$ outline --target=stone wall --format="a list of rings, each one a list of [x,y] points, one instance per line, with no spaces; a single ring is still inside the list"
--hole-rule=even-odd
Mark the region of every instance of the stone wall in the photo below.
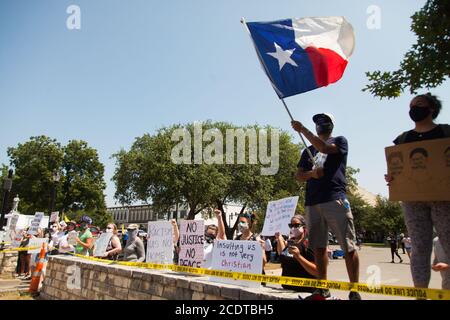
[[[18,258],[18,252],[16,251],[14,252],[0,252],[0,273],[2,277],[13,278],[16,269]]]
[[[239,286],[223,284],[209,281],[208,277],[191,275],[164,270],[155,270],[102,263],[71,256],[52,256],[49,261],[40,297],[44,299],[61,300],[102,300],[106,299],[131,300],[229,300],[262,300],[285,299],[297,299],[297,294],[287,290],[268,288],[252,289]]]

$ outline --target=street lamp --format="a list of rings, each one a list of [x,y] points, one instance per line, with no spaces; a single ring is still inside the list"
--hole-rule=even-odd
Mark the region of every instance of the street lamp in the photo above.
[[[229,228],[233,228],[231,226],[231,222],[234,216],[233,212],[232,214],[231,212],[228,217],[229,219],[229,220],[228,224]]]
[[[7,207],[8,197],[12,187],[12,183],[13,171],[11,168],[8,172],[8,177],[4,180],[3,189],[3,191],[4,189],[2,206],[0,214],[1,214],[0,219],[0,231],[3,230],[4,223],[4,219],[7,209]]]

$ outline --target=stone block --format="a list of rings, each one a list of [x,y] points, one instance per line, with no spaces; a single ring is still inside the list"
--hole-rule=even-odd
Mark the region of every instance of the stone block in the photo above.
[[[215,284],[203,282],[203,291],[205,294],[209,294],[215,296],[220,296],[221,294],[221,287]]]
[[[151,300],[152,298],[152,296],[150,294],[141,292],[129,292],[128,296],[128,300]]]
[[[220,295],[218,296],[221,296],[227,299],[236,300],[238,300],[240,297],[240,288],[234,287],[223,286],[220,290]]]
[[[189,288],[194,291],[199,292],[203,292],[203,284],[199,282],[193,281],[190,282],[190,286]]]
[[[181,279],[176,279],[176,287],[180,288],[184,288],[186,289],[190,288],[191,281],[187,278],[179,278]]]

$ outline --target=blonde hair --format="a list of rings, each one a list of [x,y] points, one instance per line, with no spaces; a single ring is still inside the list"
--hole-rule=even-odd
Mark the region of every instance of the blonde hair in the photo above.
[[[107,226],[107,227],[111,225],[112,227],[113,225],[113,233],[114,235],[118,235],[118,229],[116,225],[117,224],[112,223],[108,223]]]

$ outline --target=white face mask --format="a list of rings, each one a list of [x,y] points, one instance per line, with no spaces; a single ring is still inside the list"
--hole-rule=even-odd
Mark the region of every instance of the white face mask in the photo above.
[[[113,233],[113,229],[106,229],[106,233]]]
[[[301,228],[291,228],[290,230],[290,234],[289,238],[299,240],[303,235],[304,231],[303,227],[299,227]]]

